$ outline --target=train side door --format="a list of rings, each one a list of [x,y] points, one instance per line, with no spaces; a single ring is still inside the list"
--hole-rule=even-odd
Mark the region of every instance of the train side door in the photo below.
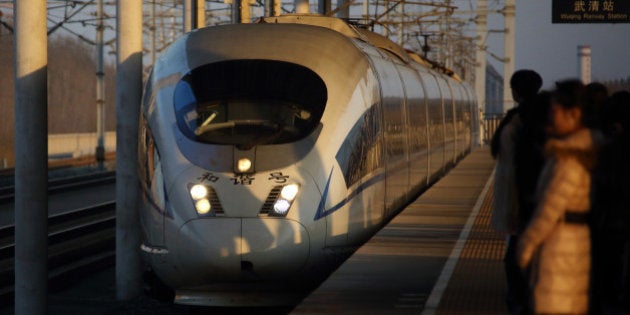
[[[436,79],[441,92],[442,105],[444,138],[443,142],[444,148],[444,159],[443,166],[448,167],[453,162],[455,138],[453,123],[454,119],[454,115],[451,91],[450,87],[445,79],[440,76],[436,76]]]
[[[404,90],[400,76],[393,62],[381,59],[381,60],[376,59],[373,65],[377,72],[381,88],[381,105],[382,109],[385,152],[386,188],[385,189],[385,211],[384,216],[388,217],[405,203],[409,187],[408,166],[408,143],[406,115],[404,96]],[[391,55],[392,59],[398,58]]]
[[[405,89],[406,105],[406,114],[408,126],[408,135],[409,143],[408,147],[409,153],[409,171],[408,173],[410,186],[409,189],[411,194],[415,194],[422,188],[426,186],[428,179],[428,147],[429,145],[427,135],[427,111],[424,87],[421,80],[418,72],[411,68],[399,66],[398,69]]]
[[[423,77],[423,82],[425,87],[428,110],[427,109],[428,115],[427,120],[430,146],[429,147],[429,176],[431,181],[440,176],[444,163],[444,118],[442,96],[441,90],[436,78],[432,73],[428,72]]]

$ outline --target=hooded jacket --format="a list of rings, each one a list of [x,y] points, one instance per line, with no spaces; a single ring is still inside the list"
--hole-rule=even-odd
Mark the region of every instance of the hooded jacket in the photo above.
[[[596,161],[595,144],[601,141],[600,134],[585,128],[562,139],[549,140],[545,146],[547,160],[538,182],[536,195],[538,202],[533,217],[521,237],[518,249],[518,261],[522,268],[530,267],[532,279],[534,310],[538,313],[557,313],[586,314],[588,310],[588,298],[590,263],[590,231],[586,222],[576,222],[574,218],[588,214],[590,206],[591,171]]]

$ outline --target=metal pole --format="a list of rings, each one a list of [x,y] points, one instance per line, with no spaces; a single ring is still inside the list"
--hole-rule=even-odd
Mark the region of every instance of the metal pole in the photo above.
[[[243,0],[245,1],[241,1],[241,23],[249,23],[251,22],[250,13],[250,5],[249,0]]]
[[[195,0],[184,0],[183,7],[184,12],[183,13],[183,29],[184,33],[190,32],[193,28],[193,1],[197,1]]]
[[[274,1],[272,0],[265,0],[264,5],[264,15],[265,17],[269,17],[273,16]]]
[[[505,55],[504,70],[504,78],[503,95],[504,101],[503,112],[505,112],[514,106],[509,82],[511,77],[514,72],[514,63],[515,41],[515,0],[506,0],[504,11],[505,19],[505,28],[504,51]]]
[[[369,0],[363,0],[363,18],[366,24],[369,23]]]
[[[105,75],[103,67],[104,59],[103,52],[104,48],[103,41],[103,33],[104,29],[103,22],[103,0],[98,0],[97,9],[97,24],[96,41],[97,63],[96,80],[97,78],[96,93],[97,117],[97,136],[96,159],[101,169],[104,167],[103,163],[105,160],[105,147],[104,143],[105,135],[105,81]]]
[[[141,272],[139,220],[137,206],[139,191],[139,186],[137,174],[137,135],[142,89],[142,0],[117,1],[117,90],[116,94],[117,102],[117,142],[116,146],[117,156],[116,188],[116,280],[117,298],[121,300],[131,299],[141,294]]]
[[[206,23],[205,14],[206,13],[205,8],[205,0],[196,0],[196,1],[195,28],[200,28],[205,27]]]
[[[390,17],[388,7],[389,9],[389,0],[385,0],[384,5],[386,12],[385,11],[384,21],[388,21],[391,19],[389,19]],[[383,27],[383,36],[388,37],[389,37],[389,31],[388,27]],[[377,8],[376,10],[378,10],[378,5]]]
[[[338,0],[337,5],[339,7],[344,7],[337,12],[337,17],[343,19],[348,19],[349,17],[349,6],[345,5],[347,4],[349,0]]]
[[[477,29],[477,40],[475,62],[475,88],[478,104],[477,113],[485,113],[485,104],[486,98],[485,94],[487,57],[486,53],[487,27],[487,0],[477,0],[477,15],[476,19]],[[483,130],[483,117],[479,117],[480,121],[480,136],[478,144],[482,144],[484,131]]]
[[[15,207],[15,314],[47,314],[47,229],[48,207],[47,180],[47,27],[46,0],[14,0],[15,29],[15,94],[14,98],[15,108]]]
[[[274,16],[280,16],[282,13],[282,1],[280,0],[274,0],[273,5],[274,10],[273,13]]]
[[[450,69],[453,69],[453,63],[454,59],[453,52],[453,46],[451,32],[451,14],[447,12],[444,18],[445,24],[445,46],[446,44],[445,53],[446,51],[445,58],[445,66]],[[448,6],[452,5],[450,0],[446,0],[446,5]]]
[[[151,65],[152,67],[155,63],[156,57],[156,0],[152,0],[151,2],[150,17],[150,25],[149,29],[150,35],[150,42],[151,46],[150,53],[150,59]],[[101,1],[103,0],[98,0]]]
[[[241,0],[233,0],[232,9],[232,23],[235,24],[241,23]],[[244,0],[246,1],[248,0]]]
[[[309,1],[307,0],[294,0],[295,9],[295,13],[302,14],[308,14],[309,12]]]
[[[318,13],[322,15],[326,15],[327,13],[331,11],[331,0],[318,0]]]
[[[397,37],[397,41],[398,45],[402,47],[403,46],[404,26],[404,2],[401,2],[397,7],[397,12],[399,15],[400,20],[399,21],[399,25]]]

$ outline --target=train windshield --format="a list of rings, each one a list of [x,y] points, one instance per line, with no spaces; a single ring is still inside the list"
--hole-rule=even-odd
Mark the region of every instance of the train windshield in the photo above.
[[[320,77],[308,68],[285,62],[266,60],[232,60],[205,65],[189,72],[176,86],[174,102],[178,126],[185,135],[193,140],[206,143],[236,145],[246,150],[257,145],[289,143],[305,137],[312,132],[319,123],[327,100],[327,91],[324,83]]]

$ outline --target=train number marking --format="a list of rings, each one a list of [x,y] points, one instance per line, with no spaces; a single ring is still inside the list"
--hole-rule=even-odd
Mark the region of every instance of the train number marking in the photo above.
[[[283,175],[282,172],[273,172],[275,173],[271,173],[269,178],[268,179],[268,180],[272,180],[276,183],[286,183],[290,176],[286,175]]]
[[[211,182],[216,182],[220,179],[212,173],[208,172],[205,173],[201,175],[203,176],[196,178],[202,182],[206,181]]]
[[[251,185],[255,178],[248,174],[238,174],[240,175],[235,175],[235,177],[230,179],[232,180],[234,185]]]

